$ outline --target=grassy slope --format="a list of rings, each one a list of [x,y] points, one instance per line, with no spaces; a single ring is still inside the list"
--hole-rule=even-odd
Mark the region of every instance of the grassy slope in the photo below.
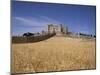
[[[69,70],[86,69],[94,69],[95,67],[95,41],[91,41],[78,39],[69,38],[61,37],[53,37],[47,40],[35,43],[21,44],[13,44],[12,47],[12,72],[15,73],[22,73],[37,72],[41,72],[54,71]]]

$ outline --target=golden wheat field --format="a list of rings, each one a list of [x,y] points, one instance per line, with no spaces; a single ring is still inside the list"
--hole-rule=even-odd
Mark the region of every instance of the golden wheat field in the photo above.
[[[42,72],[59,71],[72,70],[89,69],[94,69],[96,68],[95,49],[95,40],[89,40],[85,39],[85,40],[75,38],[61,37],[52,37],[52,38],[42,41],[34,43],[15,44],[12,44],[12,64],[11,62],[12,69],[12,73],[29,73]]]

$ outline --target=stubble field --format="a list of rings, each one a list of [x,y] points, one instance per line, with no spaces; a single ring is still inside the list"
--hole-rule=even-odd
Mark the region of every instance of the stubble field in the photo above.
[[[95,40],[91,40],[85,39],[85,40],[73,38],[63,37],[52,37],[52,38],[42,41],[34,43],[15,44],[12,44],[12,61],[11,65],[12,69],[12,73],[27,73],[44,72],[59,71],[72,70],[89,69],[94,69],[96,68],[95,57],[96,56],[95,53]]]

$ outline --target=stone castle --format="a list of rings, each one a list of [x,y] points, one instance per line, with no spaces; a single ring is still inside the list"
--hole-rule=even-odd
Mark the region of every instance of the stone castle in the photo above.
[[[51,33],[56,33],[56,35],[66,35],[68,32],[68,27],[64,25],[60,24],[60,25],[49,24],[47,30],[48,28],[48,32]]]

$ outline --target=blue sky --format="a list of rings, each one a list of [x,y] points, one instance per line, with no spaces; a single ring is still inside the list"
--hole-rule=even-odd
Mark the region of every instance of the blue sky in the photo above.
[[[62,24],[66,25],[69,29],[69,31],[74,32],[80,32],[88,34],[95,34],[96,14],[96,7],[94,6],[75,5],[62,4],[46,3],[31,2],[17,1],[12,1],[12,34],[15,35],[21,35],[26,32],[41,32],[41,31],[46,29],[47,24],[52,24],[50,23],[57,24]]]

